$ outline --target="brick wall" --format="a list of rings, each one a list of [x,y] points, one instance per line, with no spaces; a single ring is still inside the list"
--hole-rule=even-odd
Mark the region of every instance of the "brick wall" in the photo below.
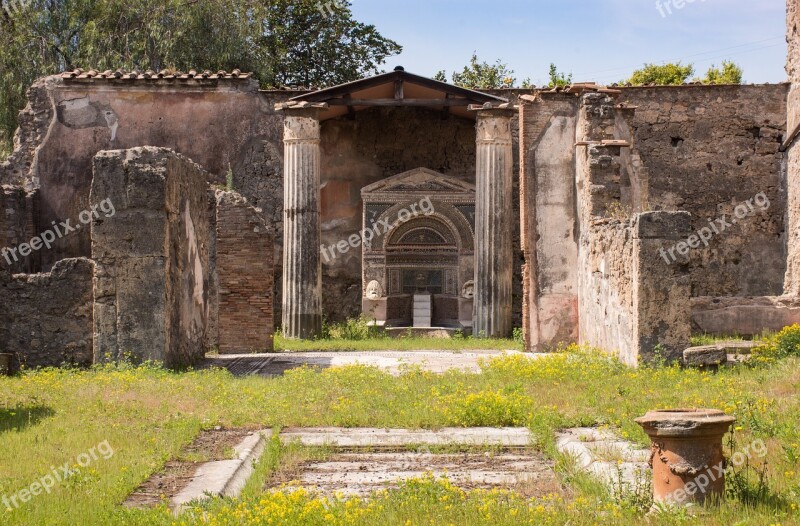
[[[218,191],[216,213],[216,273],[219,291],[218,323],[219,339],[219,351],[224,354],[268,352],[273,350],[274,321],[273,317],[274,287],[274,240],[267,218],[262,211],[249,205],[246,199],[236,193]]]

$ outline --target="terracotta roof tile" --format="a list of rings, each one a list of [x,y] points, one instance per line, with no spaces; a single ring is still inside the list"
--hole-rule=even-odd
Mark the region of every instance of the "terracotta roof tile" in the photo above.
[[[108,70],[101,72],[94,70],[85,71],[81,69],[75,70],[62,73],[61,78],[65,80],[80,80],[103,81],[126,80],[161,80],[243,80],[248,79],[253,75],[249,73],[242,73],[238,68],[231,72],[221,71],[214,73],[209,70],[198,73],[195,69],[186,73],[164,69],[159,72],[148,70],[143,73],[137,70],[131,71],[118,70],[114,71]]]

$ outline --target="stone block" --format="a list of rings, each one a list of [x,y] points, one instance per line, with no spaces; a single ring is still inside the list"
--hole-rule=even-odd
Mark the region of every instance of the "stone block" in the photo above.
[[[129,357],[135,361],[152,360],[160,361],[171,367],[182,367],[195,364],[205,356],[206,334],[209,316],[209,258],[210,232],[206,189],[208,176],[199,166],[169,150],[149,147],[103,152],[96,156],[91,201],[99,203],[110,199],[117,213],[92,224],[92,253],[96,263],[94,285],[94,356],[96,361]]]
[[[800,323],[800,301],[791,297],[698,297],[691,300],[692,327],[694,332],[711,335],[724,336],[736,335],[741,336],[755,336],[766,330],[778,331],[785,327]]]
[[[718,347],[714,345],[706,346],[694,347],[684,350],[683,355],[685,365],[701,367],[706,366],[715,366],[723,364],[727,362],[728,353],[726,349]]]

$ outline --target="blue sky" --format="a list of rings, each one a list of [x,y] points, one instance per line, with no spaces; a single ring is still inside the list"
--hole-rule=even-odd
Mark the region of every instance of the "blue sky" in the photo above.
[[[480,59],[492,62],[501,58],[515,72],[518,82],[528,77],[538,86],[546,83],[549,64],[554,61],[562,71],[573,72],[575,81],[615,82],[628,77],[632,71],[646,62],[681,61],[694,64],[697,74],[704,73],[712,63],[717,64],[727,58],[743,66],[745,83],[781,82],[785,80],[785,0],[686,0],[681,9],[674,6],[682,0],[660,0],[662,5],[669,3],[672,14],[664,5],[662,17],[655,0],[403,0],[352,0],[352,10],[359,21],[374,24],[384,36],[394,39],[404,46],[404,54],[389,59],[385,67],[388,71],[398,64],[415,73],[430,76],[442,68],[450,72],[467,64],[474,50]]]

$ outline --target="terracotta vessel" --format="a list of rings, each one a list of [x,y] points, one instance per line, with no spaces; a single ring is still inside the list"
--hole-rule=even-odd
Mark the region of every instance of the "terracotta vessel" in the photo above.
[[[654,502],[675,505],[706,504],[721,501],[724,497],[724,475],[726,467],[722,439],[736,419],[718,410],[708,409],[678,409],[670,410],[652,411],[635,420],[650,437],[652,451],[650,462],[653,472]]]

